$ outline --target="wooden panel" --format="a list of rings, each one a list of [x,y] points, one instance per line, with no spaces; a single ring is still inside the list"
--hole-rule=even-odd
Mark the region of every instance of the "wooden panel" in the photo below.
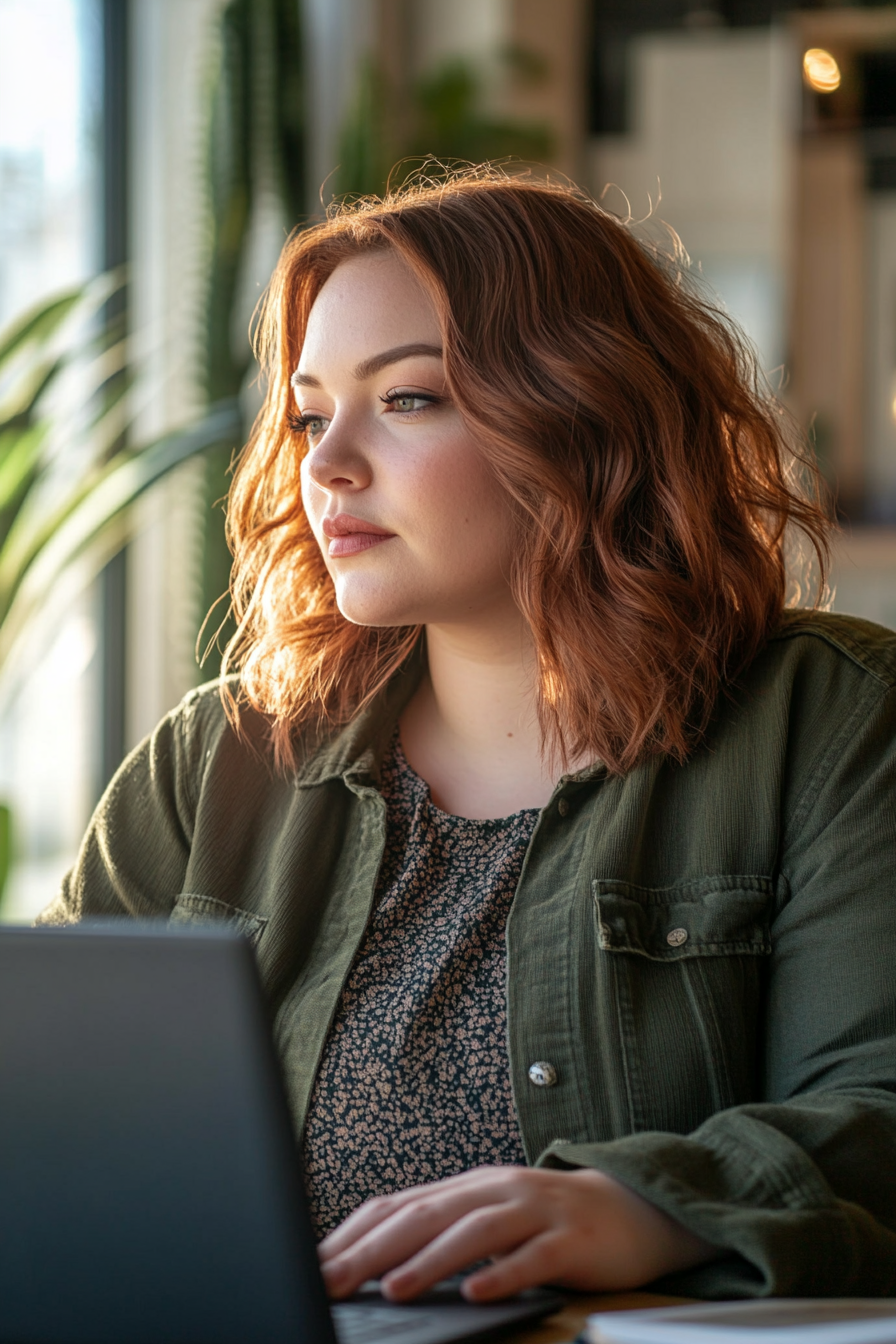
[[[790,401],[803,425],[815,421],[818,454],[847,511],[861,501],[863,490],[862,411],[863,407],[864,171],[861,143],[856,133],[845,133],[803,138],[798,155],[798,178],[793,261],[794,273]]]
[[[547,64],[546,78],[539,84],[514,87],[508,94],[507,113],[525,120],[546,121],[553,127],[556,138],[553,166],[576,180],[583,180],[586,122],[585,99],[586,60],[587,54],[585,0],[552,0],[549,6],[542,0],[510,0],[507,43],[539,54]]]
[[[505,1337],[509,1344],[568,1344],[580,1334],[589,1315],[599,1312],[638,1310],[683,1304],[694,1299],[670,1297],[644,1292],[634,1292],[619,1294],[591,1295],[571,1295],[568,1304],[564,1310],[541,1324],[518,1331],[509,1332]]]

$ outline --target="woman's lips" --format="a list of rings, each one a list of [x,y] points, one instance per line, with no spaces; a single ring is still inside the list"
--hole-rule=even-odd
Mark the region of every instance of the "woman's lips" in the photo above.
[[[357,554],[392,538],[395,534],[379,527],[375,524],[346,514],[339,514],[334,517],[322,519],[322,531],[329,540],[328,555],[331,558],[345,557]]]
[[[361,552],[390,539],[395,534],[386,534],[357,532],[333,538],[329,541],[328,556],[332,558],[350,556]]]

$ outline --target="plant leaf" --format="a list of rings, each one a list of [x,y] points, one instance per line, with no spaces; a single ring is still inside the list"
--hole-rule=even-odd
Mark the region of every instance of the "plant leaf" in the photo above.
[[[18,425],[27,425],[41,396],[56,378],[66,361],[61,356],[44,360],[37,364],[25,369],[18,381],[0,404],[0,431]]]
[[[80,286],[75,289],[35,306],[9,324],[0,334],[0,369],[28,344],[35,343],[45,344],[75,310],[84,298],[85,286]]]
[[[0,803],[0,906],[2,906],[5,889],[11,864],[12,836],[11,813],[8,805]]]
[[[0,669],[6,661],[30,618],[41,608],[61,571],[85,554],[100,536],[141,494],[180,463],[213,446],[242,435],[242,420],[236,399],[216,404],[200,423],[168,435],[140,449],[123,451],[109,462],[99,477],[84,483],[48,524],[41,541],[26,555],[4,555],[0,561]]]
[[[43,421],[31,425],[24,430],[0,428],[0,514],[11,505],[37,471],[42,448],[49,429],[49,422]]]

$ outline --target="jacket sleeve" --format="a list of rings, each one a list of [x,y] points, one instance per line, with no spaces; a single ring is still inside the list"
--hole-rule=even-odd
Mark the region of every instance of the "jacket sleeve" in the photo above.
[[[805,709],[802,734],[819,733],[825,747],[813,754],[813,769],[795,788],[783,830],[780,869],[786,896],[774,922],[764,1021],[764,1077],[758,1102],[717,1112],[691,1134],[640,1132],[607,1143],[554,1146],[538,1160],[547,1166],[591,1166],[613,1176],[722,1250],[718,1261],[663,1280],[664,1290],[715,1298],[757,1295],[896,1296],[896,691],[869,675],[858,694],[832,718],[830,702]]]
[[[123,917],[150,918],[168,914],[182,888],[190,851],[195,810],[191,792],[201,765],[201,744],[193,723],[199,712],[197,693],[193,693],[128,755],[109,785],[92,818],[76,862],[53,902],[37,917],[36,924],[64,924],[90,917]]]

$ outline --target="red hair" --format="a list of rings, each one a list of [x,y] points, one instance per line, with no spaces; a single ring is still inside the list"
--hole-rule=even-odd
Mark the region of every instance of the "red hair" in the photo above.
[[[564,760],[594,756],[622,773],[654,752],[684,760],[704,733],[719,695],[758,654],[785,605],[785,535],[794,523],[813,545],[824,581],[829,523],[816,469],[795,437],[787,415],[761,385],[750,350],[724,317],[694,292],[675,263],[639,243],[628,226],[573,188],[477,169],[440,184],[416,183],[384,198],[338,206],[326,221],[292,236],[271,281],[259,331],[259,352],[267,377],[267,398],[233,480],[227,519],[234,560],[232,593],[239,628],[225,655],[225,667],[241,667],[240,698],[271,717],[276,758],[282,767],[295,762],[295,730],[313,724],[347,722],[406,661],[420,637],[420,628],[371,628],[350,624],[337,610],[333,586],[302,507],[298,477],[305,443],[288,425],[291,374],[298,364],[310,308],[326,279],[342,261],[372,250],[394,249],[428,290],[440,319],[447,384],[499,481],[517,505],[519,542],[511,580],[515,598],[533,632],[541,673],[539,709],[545,746]]]

